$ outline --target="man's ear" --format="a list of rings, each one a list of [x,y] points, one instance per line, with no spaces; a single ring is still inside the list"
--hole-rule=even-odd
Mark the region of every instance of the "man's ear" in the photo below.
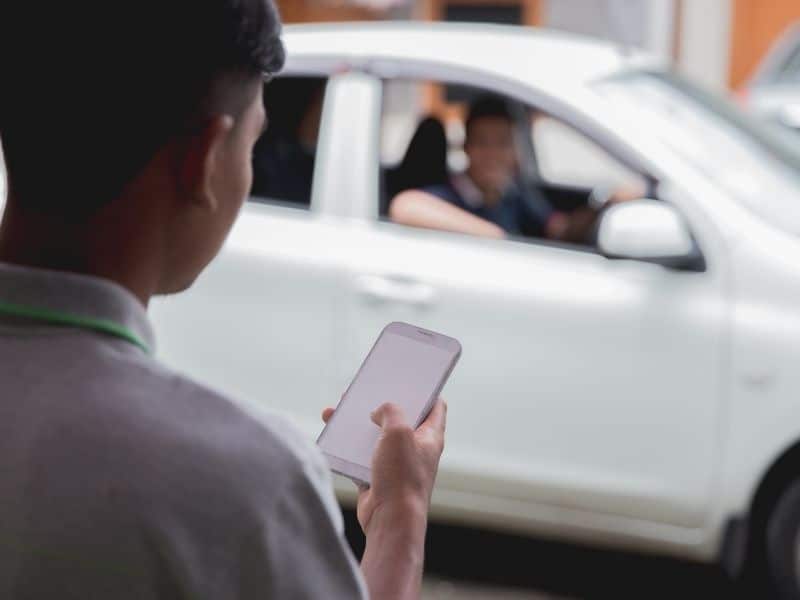
[[[178,175],[181,194],[187,201],[199,208],[212,211],[217,209],[217,201],[212,183],[215,171],[219,168],[218,162],[222,156],[226,139],[235,124],[232,117],[228,115],[218,115],[205,122],[204,126],[187,139],[180,161]]]

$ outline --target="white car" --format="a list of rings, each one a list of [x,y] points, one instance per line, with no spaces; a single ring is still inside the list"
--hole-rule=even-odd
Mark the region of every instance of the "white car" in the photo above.
[[[325,83],[309,204],[249,201],[220,256],[187,294],[153,303],[161,356],[172,365],[241,399],[246,405],[285,412],[313,439],[321,429],[320,410],[335,404],[382,327],[393,320],[412,322],[459,338],[463,357],[444,393],[450,408],[446,448],[433,501],[434,519],[723,563],[736,572],[747,549],[765,560],[787,598],[800,594],[800,313],[800,158],[737,110],[684,82],[653,58],[599,42],[544,31],[477,25],[398,24],[287,26],[284,34],[289,58],[283,77],[323,77]],[[495,91],[542,112],[586,138],[630,172],[648,182],[651,198],[618,205],[603,214],[594,248],[519,239],[492,240],[402,226],[382,217],[381,135],[388,117],[384,92],[396,81],[437,80]],[[352,500],[352,485],[337,483],[344,501]]]

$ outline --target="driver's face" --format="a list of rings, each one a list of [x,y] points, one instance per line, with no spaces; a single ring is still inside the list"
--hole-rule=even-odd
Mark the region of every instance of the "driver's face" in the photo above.
[[[500,194],[511,182],[517,169],[517,155],[513,137],[512,123],[508,119],[497,116],[486,116],[475,120],[470,125],[464,149],[469,159],[469,175],[480,189],[495,191]]]

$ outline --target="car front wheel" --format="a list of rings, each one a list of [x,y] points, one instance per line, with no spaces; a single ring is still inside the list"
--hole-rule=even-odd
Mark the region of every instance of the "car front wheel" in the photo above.
[[[776,597],[782,600],[800,600],[800,480],[795,480],[782,492],[769,515],[764,533],[765,555],[770,586]]]

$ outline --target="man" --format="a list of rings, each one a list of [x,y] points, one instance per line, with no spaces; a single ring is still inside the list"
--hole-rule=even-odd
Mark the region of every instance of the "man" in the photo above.
[[[79,3],[46,0],[0,4],[0,132],[10,186],[0,233],[0,597],[81,599],[230,598],[414,598],[419,594],[427,508],[443,444],[445,409],[440,401],[420,429],[412,432],[395,405],[385,403],[371,417],[382,432],[373,461],[373,487],[360,491],[357,515],[368,539],[360,570],[346,545],[326,466],[316,448],[280,419],[254,420],[224,397],[168,370],[152,358],[153,336],[145,310],[152,295],[177,292],[189,286],[218,251],[251,185],[250,154],[266,123],[262,100],[262,75],[280,69],[283,59],[277,13],[268,0],[147,0]]]
[[[580,208],[569,214],[555,211],[539,191],[523,185],[518,178],[518,158],[514,138],[514,119],[507,104],[502,98],[491,96],[479,97],[470,107],[466,121],[464,150],[470,162],[466,173],[453,175],[447,183],[399,193],[392,201],[389,214],[393,221],[407,225],[460,232],[479,236],[501,238],[510,235],[521,235],[573,242],[586,242],[597,216],[597,211],[591,208]],[[641,197],[644,190],[633,188],[617,190],[607,198],[611,202]]]

